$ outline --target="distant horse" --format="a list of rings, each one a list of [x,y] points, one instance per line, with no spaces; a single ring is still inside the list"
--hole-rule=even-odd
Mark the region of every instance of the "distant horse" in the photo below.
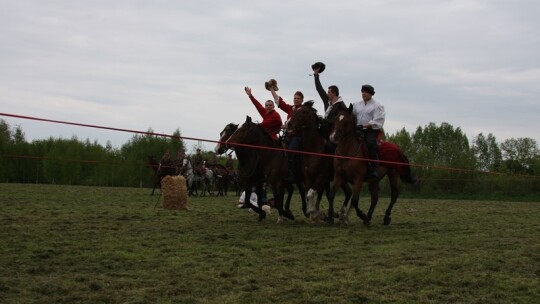
[[[281,222],[284,216],[290,219],[294,219],[293,215],[290,211],[290,195],[284,209],[283,199],[285,189],[290,189],[292,195],[292,183],[284,180],[288,174],[288,164],[286,154],[282,151],[248,147],[236,144],[241,144],[260,147],[267,147],[277,149],[282,149],[281,143],[273,140],[265,130],[257,124],[253,123],[248,115],[245,122],[240,128],[233,124],[227,125],[220,135],[220,142],[226,142],[226,145],[219,143],[215,149],[218,154],[221,154],[229,148],[234,150],[237,156],[239,162],[238,171],[238,176],[248,196],[251,191],[252,186],[256,186],[259,190],[263,182],[265,182],[271,185],[279,215],[278,222]],[[304,188],[302,183],[296,183],[302,198],[302,209],[307,217]],[[259,214],[259,220],[264,219],[267,214],[261,209],[252,205],[250,207]]]
[[[325,131],[321,129],[321,118],[317,115],[317,111],[313,107],[313,102],[309,101],[302,104],[304,105],[294,112],[287,126],[287,132],[299,135],[301,139],[302,150],[314,153],[312,154],[303,154],[301,160],[301,169],[305,186],[307,190],[308,211],[313,219],[320,217],[319,207],[322,197],[324,191],[329,196],[330,190],[330,182],[333,177],[333,157],[321,156],[323,154],[333,153],[327,143]],[[352,191],[347,183],[343,183],[341,187],[345,195],[345,204],[347,204],[351,196]],[[331,217],[326,219],[331,223],[334,219]],[[317,196],[315,199],[315,192]]]
[[[214,194],[212,189],[214,182],[214,174],[211,169],[205,168],[203,175],[196,174],[194,170],[190,160],[187,158],[185,158],[182,163],[181,173],[186,179],[187,184],[188,188],[188,195],[192,196],[196,195],[205,196],[207,192],[211,197]],[[199,194],[198,189],[202,190]]]
[[[217,196],[225,196],[227,195],[229,179],[229,173],[227,169],[223,165],[219,164],[214,164],[216,165],[207,165],[207,167],[213,172],[215,183],[214,181],[215,190],[218,192],[214,194]]]
[[[161,181],[165,176],[170,175],[177,175],[176,170],[176,168],[171,166],[165,167],[161,167],[158,161],[152,156],[148,155],[147,158],[147,167],[150,167],[154,172],[154,185],[152,190],[151,195],[154,195],[155,190],[159,187],[161,190]]]
[[[333,196],[338,188],[344,183],[349,182],[353,182],[353,196],[351,202],[351,207],[355,209],[357,216],[363,220],[364,224],[369,225],[378,200],[379,182],[387,174],[390,183],[391,191],[391,201],[385,213],[384,224],[388,226],[391,222],[391,215],[392,209],[397,200],[399,194],[398,187],[399,178],[408,183],[416,183],[415,179],[412,177],[408,160],[397,145],[384,141],[380,143],[379,159],[382,161],[377,171],[379,179],[368,183],[371,196],[371,204],[367,215],[362,212],[358,205],[361,188],[367,172],[367,164],[369,160],[365,158],[368,155],[363,138],[358,138],[355,133],[356,124],[354,115],[352,113],[352,103],[347,110],[340,111],[335,121],[334,130],[329,138],[337,144],[336,155],[350,158],[335,158],[334,162],[335,176],[331,194],[332,198],[329,208],[329,216],[333,211]],[[344,203],[340,213],[340,219],[347,224],[349,210]]]

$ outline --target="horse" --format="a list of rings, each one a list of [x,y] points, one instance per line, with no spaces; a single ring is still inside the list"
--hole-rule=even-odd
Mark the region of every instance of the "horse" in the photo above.
[[[215,190],[217,190],[216,196],[227,196],[229,179],[229,173],[225,166],[220,164],[215,164],[211,165],[207,165],[207,167],[211,170],[212,170],[215,180],[214,184],[215,186]]]
[[[247,116],[246,120],[242,126],[238,128],[238,125],[228,124],[220,134],[220,141],[215,148],[216,153],[221,154],[228,149],[234,149],[239,162],[238,169],[238,173],[239,179],[243,185],[247,196],[251,193],[252,186],[256,186],[259,193],[263,182],[265,182],[271,185],[279,215],[278,222],[282,222],[283,216],[294,221],[294,216],[289,209],[290,205],[290,198],[293,189],[292,182],[284,181],[288,174],[288,167],[287,157],[283,151],[275,151],[275,149],[282,149],[281,143],[272,139],[266,131],[257,124],[252,122],[251,117]],[[302,183],[297,181],[296,183],[302,198],[302,206],[305,216],[308,216],[306,209],[304,188]],[[259,220],[265,219],[266,213],[261,209],[254,206],[249,206],[259,214]],[[285,207],[283,203],[285,189],[290,190]],[[244,146],[243,145],[262,147],[268,147],[274,149],[260,149]]]
[[[391,190],[391,198],[390,203],[386,210],[383,223],[388,226],[391,222],[391,217],[392,209],[397,200],[399,194],[398,185],[399,178],[405,182],[413,184],[417,182],[411,174],[409,162],[407,158],[398,146],[392,143],[381,141],[380,148],[379,159],[381,163],[377,171],[379,178],[368,182],[369,189],[371,196],[371,204],[367,215],[362,212],[358,205],[360,192],[366,176],[368,159],[364,158],[368,153],[362,138],[358,138],[355,133],[356,129],[356,124],[355,117],[352,113],[352,103],[347,109],[340,111],[335,121],[334,129],[329,138],[337,144],[335,155],[343,157],[334,159],[334,181],[331,192],[331,200],[329,203],[329,217],[333,212],[333,197],[337,189],[344,183],[349,182],[353,182],[353,195],[351,201],[351,205],[355,210],[358,217],[363,220],[364,225],[370,225],[373,213],[378,202],[379,182],[385,175],[388,176]],[[340,212],[340,220],[347,225],[348,222],[348,216],[350,209],[344,204]]]
[[[186,179],[187,184],[189,192],[188,191],[188,196],[199,195],[198,189],[202,189],[201,190],[200,196],[205,196],[207,192],[211,196],[213,196],[213,192],[212,188],[214,183],[214,174],[211,169],[205,168],[203,175],[196,174],[193,168],[191,161],[187,158],[185,158],[182,163],[181,173]]]
[[[323,192],[326,192],[327,199],[330,192],[330,182],[333,176],[333,170],[332,165],[333,161],[332,157],[324,156],[320,154],[334,153],[327,143],[325,131],[321,129],[321,118],[317,115],[317,111],[313,107],[313,101],[307,101],[300,108],[293,112],[293,114],[287,125],[287,134],[299,134],[303,150],[314,154],[303,154],[301,160],[301,169],[307,193],[308,211],[312,219],[317,219],[320,215],[319,206],[322,199]],[[352,191],[347,183],[343,183],[341,187],[345,195],[345,205],[349,201]],[[333,218],[327,218],[326,221],[333,222]]]
[[[161,181],[165,176],[170,175],[177,175],[175,167],[161,167],[158,161],[152,156],[148,155],[147,158],[147,167],[150,167],[154,172],[154,185],[152,190],[151,195],[154,195],[155,190],[159,185],[159,189],[161,189]]]

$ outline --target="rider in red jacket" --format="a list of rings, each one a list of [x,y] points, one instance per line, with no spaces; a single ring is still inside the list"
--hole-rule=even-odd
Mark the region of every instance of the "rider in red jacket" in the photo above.
[[[277,140],[277,135],[280,130],[282,125],[282,121],[280,115],[275,111],[274,106],[274,102],[270,100],[266,101],[264,106],[253,96],[251,92],[251,88],[245,86],[245,91],[256,108],[264,120],[259,124],[259,125],[265,129],[270,135],[273,139]]]

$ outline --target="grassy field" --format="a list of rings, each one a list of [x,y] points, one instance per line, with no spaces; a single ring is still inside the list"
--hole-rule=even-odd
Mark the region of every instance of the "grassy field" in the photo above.
[[[540,203],[403,199],[395,206],[392,225],[381,225],[387,201],[384,197],[368,229],[355,216],[348,227],[311,223],[301,217],[299,201],[293,201],[293,211],[299,220],[276,225],[276,214],[260,224],[249,211],[236,209],[236,196],[213,198],[190,198],[191,211],[152,210],[158,196],[149,197],[150,189],[79,187],[74,186],[0,184],[0,303],[404,303],[540,303]],[[364,210],[368,201],[364,198],[361,203]]]

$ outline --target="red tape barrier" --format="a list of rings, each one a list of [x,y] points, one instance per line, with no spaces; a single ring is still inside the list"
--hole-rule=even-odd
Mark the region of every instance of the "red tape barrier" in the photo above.
[[[95,128],[116,131],[158,136],[181,139],[207,142],[225,144],[225,142],[191,137],[179,136],[171,135],[167,134],[142,131],[94,125],[48,119],[21,115],[5,113],[0,112],[0,116],[4,116],[23,119],[71,125],[85,127]],[[344,159],[353,159],[357,160],[374,161],[367,158],[352,157],[304,151],[298,151],[281,148],[276,148],[245,144],[235,143],[237,144],[226,143],[229,145],[259,149],[279,151],[283,152],[326,157],[330,157]],[[408,163],[396,162],[379,160],[376,162],[398,165],[427,168],[431,168],[452,171],[476,173],[499,175],[508,175],[504,173],[492,172],[488,172],[476,170],[450,167]],[[519,176],[531,178],[540,178],[540,176],[520,175],[512,175],[515,176]]]

